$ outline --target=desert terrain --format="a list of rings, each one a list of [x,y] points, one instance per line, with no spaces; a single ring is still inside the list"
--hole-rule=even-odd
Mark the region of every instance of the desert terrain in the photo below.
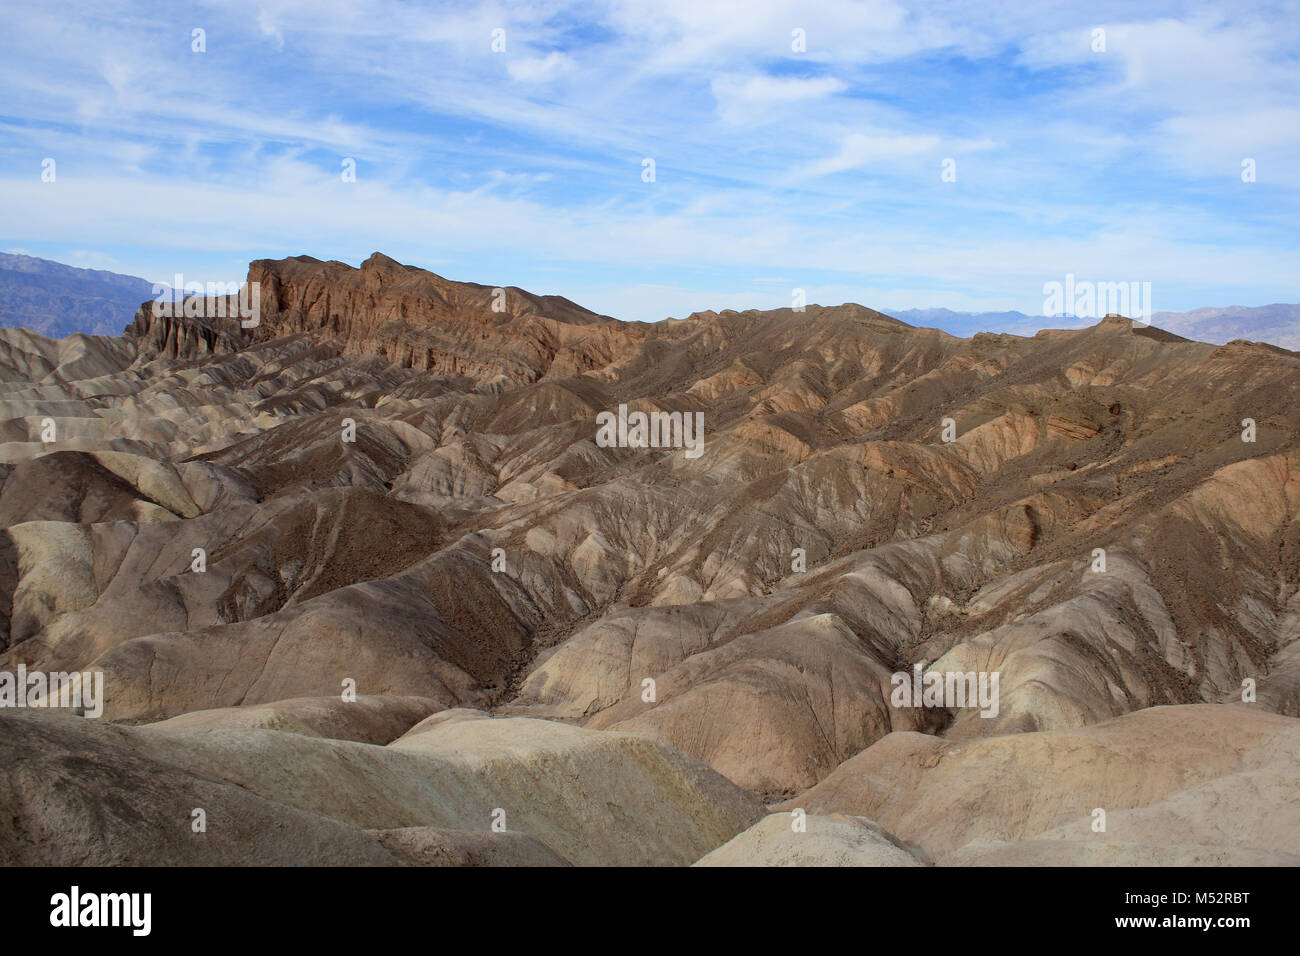
[[[307,257],[250,263],[261,315],[249,329],[227,315],[157,315],[147,302],[120,338],[0,329],[0,672],[102,673],[102,714],[50,707],[0,707],[0,863],[126,865],[1297,865],[1300,847],[1300,354],[1259,342],[1200,343],[1112,314],[1090,328],[959,338],[856,305],[697,314],[654,324],[618,321],[559,297],[453,281],[376,254],[357,268]],[[597,415],[628,411],[703,416],[703,451],[597,444]],[[997,674],[996,708],[895,703],[896,675]]]

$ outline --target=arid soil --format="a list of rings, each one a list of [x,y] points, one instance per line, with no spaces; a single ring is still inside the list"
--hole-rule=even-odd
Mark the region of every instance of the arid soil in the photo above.
[[[229,317],[157,317],[146,304],[121,339],[0,330],[0,672],[102,672],[102,716],[0,706],[0,862],[105,864],[768,865],[1300,864],[1300,354],[1260,343],[1201,344],[1112,315],[1087,330],[958,338],[858,306],[697,315],[650,325],[596,315],[563,298],[454,282],[376,254],[359,269],[304,257],[250,264],[262,298],[256,328]],[[704,449],[598,446],[597,415],[628,410],[704,414]],[[893,675],[997,674],[997,707],[896,705]]]

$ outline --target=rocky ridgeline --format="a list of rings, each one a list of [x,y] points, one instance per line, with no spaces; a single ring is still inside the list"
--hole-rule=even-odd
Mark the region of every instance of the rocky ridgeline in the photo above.
[[[1297,862],[1294,786],[1300,781],[1300,355],[1251,342],[1207,346],[1112,316],[1088,329],[958,338],[857,306],[711,313],[649,326],[598,316],[562,299],[449,281],[376,255],[359,268],[306,258],[252,263],[259,320],[141,311],[123,339],[0,331],[0,671],[102,673],[102,716],[94,720],[0,707],[1,791],[0,858],[25,862],[333,861],[329,845],[356,862],[1047,862]],[[597,442],[597,419],[618,413],[619,421],[703,422],[698,456],[667,443]],[[997,674],[995,701],[924,695],[923,678]],[[106,817],[89,789],[67,780],[69,753],[96,782],[152,809]],[[208,844],[140,838],[199,805],[209,810]],[[53,818],[75,821],[64,844],[32,839]],[[917,688],[900,704],[898,676]]]
[[[450,281],[375,253],[357,269],[336,261],[324,262],[308,257],[251,262],[247,282],[259,289],[260,320],[255,328],[238,329],[233,298],[218,310],[223,317],[157,316],[151,302],[143,305],[126,335],[138,343],[142,357],[193,360],[206,355],[227,353],[295,333],[306,333],[351,357],[375,356],[405,368],[514,386],[603,367],[646,334],[642,327],[600,316],[557,296],[538,297],[516,288],[497,288]]]

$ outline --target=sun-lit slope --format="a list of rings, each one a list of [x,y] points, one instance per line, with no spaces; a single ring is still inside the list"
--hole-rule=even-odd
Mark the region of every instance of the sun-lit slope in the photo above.
[[[1285,722],[1300,715],[1300,355],[1260,344],[1202,345],[1112,316],[1088,329],[962,338],[907,325],[861,306],[708,314],[648,326],[595,315],[563,299],[450,281],[375,255],[359,269],[305,258],[251,264],[264,296],[259,326],[244,331],[234,319],[157,318],[144,308],[125,339],[52,340],[10,330],[0,340],[0,607],[5,611],[0,666],[103,670],[109,719],[138,723],[242,706],[260,728],[277,701],[336,697],[349,680],[358,692],[559,722],[666,744],[770,801],[812,790],[890,740],[915,738],[973,747],[1025,733],[1071,734],[1158,707],[1238,702],[1247,683],[1257,700],[1219,711],[1229,725],[1263,713]],[[1000,673],[999,713],[891,706],[890,674],[921,668]],[[619,408],[704,415],[703,449],[598,447],[596,415]],[[840,822],[827,846],[858,846],[857,824]],[[827,805],[824,811],[876,818],[873,806]]]

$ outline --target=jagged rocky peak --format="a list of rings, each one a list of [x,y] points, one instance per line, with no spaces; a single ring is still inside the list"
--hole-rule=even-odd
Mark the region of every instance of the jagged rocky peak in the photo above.
[[[234,300],[205,300],[203,308],[176,306],[159,315],[153,303],[144,303],[126,334],[137,342],[143,359],[164,358],[191,360],[207,355],[233,352],[291,334],[305,333],[344,356],[376,356],[403,367],[517,384],[604,366],[619,349],[645,336],[641,326],[598,315],[562,297],[536,294],[512,286],[498,287],[451,280],[376,252],[357,268],[338,261],[324,261],[308,256],[252,261],[238,309]]]

